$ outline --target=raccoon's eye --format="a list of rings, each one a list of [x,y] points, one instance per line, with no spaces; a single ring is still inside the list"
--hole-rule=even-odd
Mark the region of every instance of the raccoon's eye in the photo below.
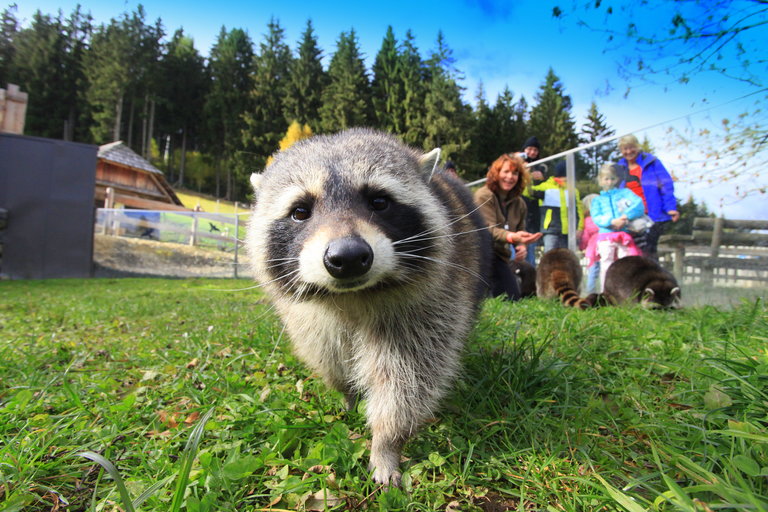
[[[389,206],[390,202],[388,198],[379,196],[380,197],[375,197],[370,199],[370,205],[373,210],[380,211],[385,210]]]
[[[310,208],[300,206],[293,209],[291,213],[291,219],[297,222],[302,222],[308,220],[311,216],[311,212]]]

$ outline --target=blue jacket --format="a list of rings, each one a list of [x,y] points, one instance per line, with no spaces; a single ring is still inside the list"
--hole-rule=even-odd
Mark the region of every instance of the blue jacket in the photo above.
[[[594,198],[590,206],[590,212],[593,222],[599,229],[599,233],[608,233],[616,231],[611,228],[611,221],[624,215],[630,220],[640,217],[644,214],[644,207],[642,199],[628,188],[615,188],[607,191],[601,191],[599,196]]]
[[[662,222],[672,220],[667,212],[671,210],[677,210],[677,203],[674,193],[674,185],[670,175],[662,163],[653,155],[641,151],[637,158],[637,163],[642,169],[641,183],[647,206],[647,215],[655,222]],[[626,159],[622,157],[618,163],[626,167],[628,166]],[[626,181],[620,183],[620,187],[626,187]]]

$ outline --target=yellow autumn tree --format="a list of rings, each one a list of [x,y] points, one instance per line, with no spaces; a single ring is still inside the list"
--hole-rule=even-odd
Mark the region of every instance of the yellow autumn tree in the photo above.
[[[294,120],[289,126],[284,137],[279,141],[279,149],[282,151],[288,148],[295,143],[302,139],[307,138],[313,135],[313,132],[308,124],[301,125],[299,122]],[[273,162],[273,156],[270,156],[267,161],[267,167]]]

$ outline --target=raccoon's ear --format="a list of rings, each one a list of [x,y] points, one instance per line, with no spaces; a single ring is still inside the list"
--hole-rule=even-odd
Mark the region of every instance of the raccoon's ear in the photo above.
[[[258,173],[252,173],[250,177],[250,183],[251,183],[254,190],[254,192],[258,192],[258,189],[262,178],[262,174]]]
[[[673,299],[671,307],[675,309],[679,309],[682,307],[682,303],[681,292],[680,287],[676,287],[671,290],[671,295]]]
[[[422,175],[426,177],[428,183],[437,168],[441,152],[441,148],[436,148],[431,151],[423,155],[419,159],[419,163]]]

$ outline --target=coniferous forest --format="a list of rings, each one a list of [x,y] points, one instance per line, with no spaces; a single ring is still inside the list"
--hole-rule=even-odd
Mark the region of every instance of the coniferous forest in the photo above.
[[[248,175],[263,168],[292,123],[298,123],[306,133],[328,133],[355,126],[369,126],[395,133],[408,143],[426,150],[442,146],[444,159],[453,160],[464,178],[470,180],[483,176],[490,162],[503,152],[517,151],[530,134],[539,137],[544,157],[614,134],[593,102],[582,127],[576,125],[570,96],[554,70],[549,70],[531,102],[508,87],[493,100],[487,99],[481,85],[471,106],[463,98],[462,75],[445,35],[438,33],[432,50],[419,49],[410,30],[398,36],[390,26],[368,70],[354,29],[338,35],[334,48],[321,48],[313,25],[309,19],[298,41],[288,41],[278,19],[269,22],[262,40],[254,42],[243,28],[222,29],[206,58],[194,47],[193,35],[180,30],[169,32],[160,19],[149,23],[142,7],[98,25],[80,7],[68,15],[37,12],[26,26],[21,26],[13,6],[2,11],[0,46],[0,84],[16,83],[29,97],[25,134],[95,144],[122,140],[164,172],[173,185],[228,199],[245,201],[248,193]],[[577,171],[580,178],[590,178],[613,148],[597,148],[580,156]]]

